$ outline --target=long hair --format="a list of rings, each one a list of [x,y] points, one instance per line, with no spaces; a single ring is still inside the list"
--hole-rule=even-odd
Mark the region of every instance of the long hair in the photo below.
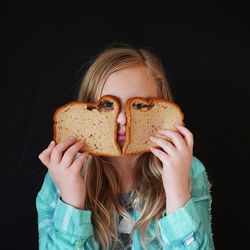
[[[86,206],[92,213],[92,221],[96,240],[100,243],[103,249],[112,249],[116,244],[118,239],[117,234],[118,214],[129,217],[128,213],[120,204],[118,198],[119,184],[117,175],[108,158],[107,157],[89,156],[83,169],[82,173],[86,182],[87,191],[86,198]],[[139,49],[128,46],[108,47],[95,58],[83,77],[78,95],[78,101],[91,102],[97,102],[101,95],[106,79],[114,72],[135,65],[144,65],[148,73],[155,79],[159,89],[159,97],[168,100],[173,101],[173,99],[163,66],[159,58],[147,49]],[[145,248],[148,241],[152,240],[159,235],[157,222],[161,217],[166,205],[166,198],[161,176],[162,166],[161,162],[151,153],[145,153],[136,157],[136,162],[133,175],[134,179],[133,191],[136,197],[133,202],[133,207],[140,212],[140,216],[135,223],[131,233],[131,237],[137,228],[139,229],[140,237]],[[155,221],[156,235],[149,235],[148,230],[149,223],[153,220]]]

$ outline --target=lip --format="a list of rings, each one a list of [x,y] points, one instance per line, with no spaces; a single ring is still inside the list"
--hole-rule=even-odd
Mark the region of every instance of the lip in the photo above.
[[[119,132],[118,133],[118,140],[121,141],[125,141],[126,133],[126,131],[121,131]]]
[[[117,135],[121,136],[125,136],[126,135],[126,131],[121,131],[117,133],[119,134]]]

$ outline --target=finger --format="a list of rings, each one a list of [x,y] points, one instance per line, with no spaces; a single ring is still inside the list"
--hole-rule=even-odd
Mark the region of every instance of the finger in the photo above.
[[[176,127],[181,134],[183,135],[184,139],[185,140],[187,145],[191,147],[193,147],[194,141],[192,132],[185,127],[180,125],[176,125]]]
[[[164,129],[166,130],[160,130],[157,132],[161,135],[165,136],[170,139],[172,143],[173,143],[175,147],[179,149],[183,147],[185,144],[184,138],[182,136],[178,131],[168,130]]]
[[[173,144],[164,139],[152,136],[150,138],[151,141],[163,149],[166,153],[171,154],[173,154],[175,150],[175,148]]]
[[[168,157],[166,153],[159,149],[157,149],[153,147],[150,148],[150,149],[153,154],[163,163],[167,161],[168,159]]]
[[[61,162],[63,153],[65,151],[75,142],[75,138],[70,138],[56,145],[52,151],[51,156],[51,161],[56,164],[59,164]]]
[[[68,167],[71,165],[74,160],[75,155],[83,148],[84,144],[84,142],[82,141],[79,142],[71,146],[64,154],[62,158],[62,161],[61,162],[63,166]]]
[[[55,145],[55,142],[53,141],[51,141],[48,147],[41,153],[40,153],[38,157],[45,166],[48,167],[48,166],[50,162],[51,153]]]
[[[88,152],[84,152],[86,153],[82,153],[74,162],[71,166],[70,169],[76,173],[78,173],[81,169],[83,165],[89,154]]]

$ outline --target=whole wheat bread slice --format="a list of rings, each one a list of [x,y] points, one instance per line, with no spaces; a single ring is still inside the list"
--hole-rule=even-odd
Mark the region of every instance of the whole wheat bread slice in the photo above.
[[[53,130],[54,128],[54,142],[59,143],[70,137],[75,137],[77,141],[84,140],[85,143],[84,150],[88,152],[92,155],[115,156],[121,156],[121,150],[117,142],[117,117],[120,111],[120,105],[116,98],[112,96],[104,96],[96,103],[72,102],[64,105],[56,110],[53,117],[54,121]],[[83,148],[82,150],[79,152],[83,152]]]
[[[149,152],[151,146],[156,146],[149,139],[150,135],[151,136],[163,137],[158,134],[158,129],[167,129],[176,130],[175,125],[176,124],[184,125],[183,118],[184,120],[184,115],[179,106],[172,102],[157,98],[151,98],[147,100],[142,98],[130,98],[126,103],[125,110],[127,119],[126,130],[126,137],[125,142],[123,148],[123,154],[128,155],[137,154],[145,152]]]

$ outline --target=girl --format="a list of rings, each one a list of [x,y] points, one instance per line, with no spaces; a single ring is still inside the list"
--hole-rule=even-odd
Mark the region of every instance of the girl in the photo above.
[[[39,228],[39,243],[40,249],[164,249],[214,249],[211,228],[210,209],[211,197],[205,169],[201,162],[192,155],[193,149],[193,135],[186,127],[176,126],[177,131],[160,130],[159,134],[170,137],[173,142],[153,137],[148,138],[161,148],[151,148],[151,152],[132,156],[108,157],[89,156],[87,152],[78,155],[79,150],[84,147],[84,142],[76,142],[73,137],[57,145],[52,141],[48,147],[38,157],[49,170],[36,200]],[[120,98],[121,110],[117,119],[118,129],[118,143],[122,148],[125,138],[125,132],[126,118],[123,106],[130,97],[157,97],[173,101],[169,86],[162,65],[157,57],[147,50],[123,46],[106,49],[96,58],[84,76],[78,96],[78,101],[95,102],[103,95],[112,95]]]

